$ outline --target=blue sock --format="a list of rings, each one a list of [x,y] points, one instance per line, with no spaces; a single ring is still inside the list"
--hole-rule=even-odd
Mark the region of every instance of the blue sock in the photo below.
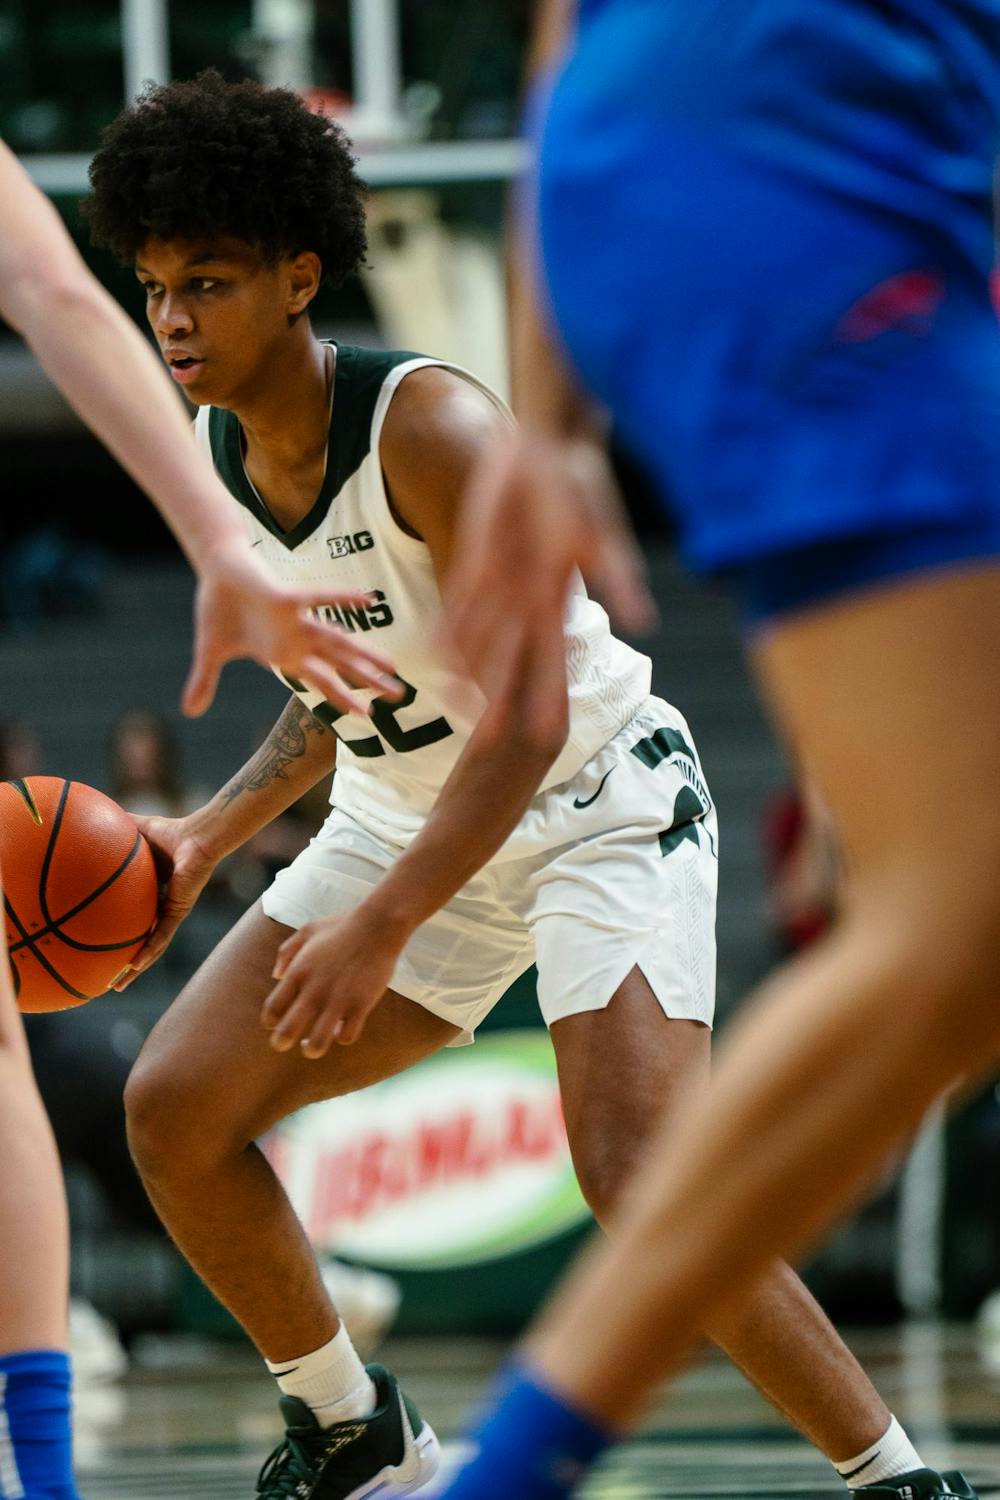
[[[612,1434],[544,1387],[522,1366],[515,1364],[508,1369],[487,1416],[473,1436],[479,1450],[442,1495],[441,1500],[535,1500],[564,1500],[573,1494],[587,1472],[613,1440]]]
[[[71,1372],[69,1356],[63,1351],[49,1350],[19,1353],[0,1357],[0,1495],[18,1500],[79,1500],[72,1472],[71,1414]]]

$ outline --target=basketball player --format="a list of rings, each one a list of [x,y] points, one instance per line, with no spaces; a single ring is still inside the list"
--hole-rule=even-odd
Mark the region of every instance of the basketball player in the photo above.
[[[150,91],[111,125],[92,167],[94,237],[136,267],[161,350],[200,409],[197,425],[262,557],[280,578],[320,577],[372,591],[369,607],[344,614],[353,628],[385,638],[406,685],[400,703],[373,702],[370,723],[333,709],[301,684],[264,747],[205,808],[185,819],[140,821],[172,876],[163,923],[142,963],[156,958],[218,862],[337,764],[333,812],[321,833],[235,928],[162,1019],[137,1063],[126,1095],[133,1153],[153,1201],[179,1247],[256,1343],[278,1381],[288,1432],[260,1476],[259,1495],[333,1499],[420,1488],[436,1466],[436,1441],[383,1368],[362,1367],[324,1289],[300,1224],[254,1140],[290,1111],[380,1080],[471,1034],[519,973],[537,959],[541,1008],[551,1029],[575,1165],[592,1208],[605,1220],[660,1108],[704,1084],[714,984],[715,815],[688,727],[674,708],[649,695],[650,662],[610,636],[604,612],[578,591],[568,603],[564,650],[548,663],[551,694],[568,707],[541,733],[515,694],[492,720],[473,681],[457,676],[438,645],[439,583],[452,560],[461,493],[475,464],[509,427],[503,403],[472,376],[436,360],[321,343],[310,328],[309,306],[324,277],[339,283],[365,254],[361,192],[344,136],[290,93],[208,75]],[[833,1460],[862,1451],[891,1429],[891,1442],[919,1463],[903,1433],[793,1272],[776,1263],[738,1317],[719,1316],[710,1333]]]
[[[345,680],[376,685],[384,679],[387,661],[305,614],[309,605],[337,602],[337,592],[282,586],[248,552],[245,535],[233,523],[230,502],[195,444],[154,356],[128,319],[88,272],[57,216],[4,145],[0,142],[0,313],[24,338],[75,408],[152,497],[176,533],[199,577],[195,658],[184,696],[187,712],[200,713],[210,704],[222,664],[237,655],[294,663],[345,708],[358,701]],[[67,1350],[68,1241],[61,1171],[47,1119],[36,1089],[4,951],[0,958],[0,1491],[5,1500],[71,1500],[76,1494],[72,1473],[70,1418],[70,1365]]]
[[[993,0],[676,0],[670,5],[580,0],[577,35],[547,104],[539,98],[540,165],[534,200],[548,303],[573,375],[536,316],[521,324],[520,350],[535,349],[520,395],[524,432],[482,477],[474,560],[464,572],[454,624],[460,641],[475,615],[477,666],[485,654],[501,691],[506,670],[487,639],[494,632],[515,652],[521,627],[508,604],[554,587],[602,528],[566,480],[578,385],[602,402],[670,497],[692,566],[728,576],[743,602],[750,655],[777,722],[837,819],[850,867],[843,916],[830,938],[777,976],[734,1030],[708,1091],[650,1153],[613,1244],[587,1260],[527,1346],[526,1363],[483,1434],[479,1459],[448,1491],[449,1500],[560,1497],[572,1488],[511,1449],[528,1423],[548,1461],[579,1456],[581,1470],[637,1414],[657,1380],[677,1369],[707,1316],[747,1295],[774,1254],[800,1252],[851,1202],[946,1086],[997,1065],[1000,967],[1000,345],[987,288],[993,253],[992,183],[1000,117],[1000,5]],[[870,1463],[852,1481],[864,1492],[924,1497],[969,1493],[961,1478],[925,1472],[874,1480]],[[554,660],[561,648],[552,628],[538,652]],[[531,548],[497,550],[502,538],[527,536]],[[543,491],[531,470],[542,454],[549,483]],[[543,17],[557,33],[556,5]]]

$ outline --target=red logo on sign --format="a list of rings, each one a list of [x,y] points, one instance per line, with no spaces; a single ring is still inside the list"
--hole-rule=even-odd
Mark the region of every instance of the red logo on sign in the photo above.
[[[381,1209],[437,1188],[487,1177],[509,1165],[550,1160],[566,1150],[566,1132],[558,1094],[546,1100],[512,1099],[498,1118],[488,1121],[465,1109],[443,1119],[420,1123],[402,1137],[375,1130],[345,1148],[322,1153],[317,1161],[310,1203],[304,1218],[311,1237],[327,1241],[338,1224],[359,1222]]]

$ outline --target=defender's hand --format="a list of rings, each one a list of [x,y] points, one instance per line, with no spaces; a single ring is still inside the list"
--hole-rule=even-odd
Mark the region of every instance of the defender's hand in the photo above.
[[[219,859],[209,853],[192,830],[192,820],[134,816],[133,820],[150,845],[163,886],[157,922],[144,947],[114,986],[115,991],[123,991],[143,972],[157,962],[172,940],[177,929],[190,912],[217,865]]]
[[[335,625],[319,620],[309,611],[322,606],[362,604],[369,598],[364,592],[317,588],[298,588],[279,583],[245,546],[217,554],[201,572],[195,604],[195,642],[193,664],[181,699],[185,714],[200,716],[213,701],[222,667],[235,658],[248,657],[267,667],[276,665],[287,675],[304,682],[335,707],[367,716],[370,708],[351,688],[370,688],[378,695],[397,699],[402,691],[388,658]]]
[[[278,1051],[287,1051],[297,1044],[307,1059],[321,1059],[332,1044],[349,1045],[359,1038],[366,1020],[389,985],[403,941],[388,941],[384,932],[361,907],[347,916],[307,924],[285,941],[279,950],[273,974],[278,983],[263,1005],[260,1021],[271,1033],[271,1045]]]

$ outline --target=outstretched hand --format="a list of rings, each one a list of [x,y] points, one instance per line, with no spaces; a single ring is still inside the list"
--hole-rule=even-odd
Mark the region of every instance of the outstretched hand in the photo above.
[[[246,656],[265,666],[277,666],[287,676],[303,682],[336,708],[368,716],[368,704],[354,689],[371,689],[376,695],[397,699],[402,691],[388,657],[334,625],[318,619],[311,611],[322,606],[363,604],[369,597],[362,591],[294,587],[278,582],[244,545],[216,555],[201,571],[195,603],[195,640],[193,661],[181,701],[185,713],[192,717],[204,713],[213,701],[223,665],[232,660]]]
[[[565,661],[564,613],[577,569],[605,605],[613,622],[628,632],[642,633],[655,623],[656,611],[646,580],[644,566],[602,448],[588,439],[564,439],[515,431],[490,450],[473,475],[460,518],[454,557],[445,592],[445,622],[450,642],[493,702],[510,698],[519,675],[523,699],[526,677],[538,681],[538,692],[528,691],[529,710],[540,727],[563,710],[550,691],[554,661]]]

